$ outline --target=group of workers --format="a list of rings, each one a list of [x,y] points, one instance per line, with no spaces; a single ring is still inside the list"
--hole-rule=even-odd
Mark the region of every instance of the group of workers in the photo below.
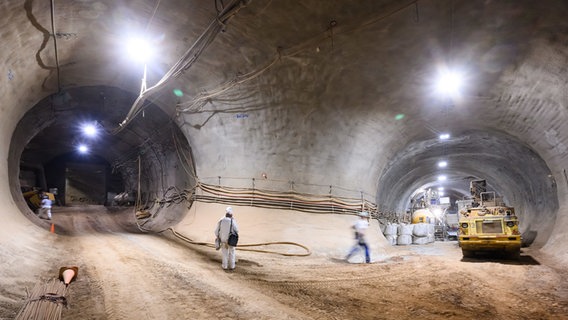
[[[238,234],[239,230],[237,222],[233,217],[233,211],[232,207],[227,207],[225,211],[225,216],[219,220],[215,229],[214,233],[216,237],[216,249],[221,250],[222,256],[222,269],[231,271],[235,269],[236,261],[236,245],[229,244],[229,236],[232,234]],[[365,255],[365,262],[370,264],[370,252],[366,237],[366,232],[369,226],[368,220],[369,216],[367,212],[361,212],[359,215],[360,219],[352,226],[354,233],[356,242],[345,258],[347,262],[360,248],[364,249]],[[39,209],[38,216],[48,220],[52,220],[51,208],[52,202],[47,195],[41,193],[41,208]]]
[[[233,211],[232,207],[227,207],[225,211],[225,216],[219,220],[215,229],[214,233],[216,237],[216,249],[221,250],[222,256],[222,269],[230,271],[235,269],[236,259],[235,251],[236,246],[229,244],[229,238],[230,234],[234,233],[238,234],[238,226],[236,221],[233,217]],[[363,211],[357,215],[361,218],[355,222],[352,227],[354,232],[355,243],[347,255],[344,260],[347,261],[361,249],[364,250],[366,263],[371,263],[369,246],[367,242],[366,234],[369,227],[369,214]]]

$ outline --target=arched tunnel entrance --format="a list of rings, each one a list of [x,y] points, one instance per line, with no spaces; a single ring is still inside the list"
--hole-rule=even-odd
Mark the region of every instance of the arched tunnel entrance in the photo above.
[[[406,212],[414,205],[410,200],[415,199],[420,190],[429,190],[442,191],[454,206],[456,201],[470,197],[469,184],[471,180],[483,179],[487,181],[489,190],[496,192],[505,202],[515,207],[522,222],[521,229],[527,245],[535,242],[539,245],[545,244],[555,223],[559,206],[556,185],[551,172],[543,159],[535,152],[513,137],[498,131],[466,131],[455,133],[450,139],[433,139],[410,145],[394,159],[379,180],[378,203],[395,212]],[[443,167],[439,166],[439,162],[444,162]]]
[[[32,191],[55,192],[55,203],[62,205],[132,205],[152,211],[156,199],[162,197],[168,188],[189,189],[195,184],[192,162],[191,148],[178,127],[161,109],[148,102],[137,116],[127,127],[117,130],[118,125],[130,107],[136,96],[119,89],[107,87],[81,87],[67,90],[44,99],[24,115],[18,125],[12,138],[9,164],[11,175],[12,194],[23,213],[33,221],[39,224],[37,217],[33,215],[34,206],[25,201]],[[83,131],[88,124],[93,131],[88,135]]]

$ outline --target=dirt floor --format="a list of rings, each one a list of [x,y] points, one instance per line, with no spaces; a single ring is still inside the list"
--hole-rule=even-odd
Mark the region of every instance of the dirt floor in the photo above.
[[[433,244],[391,247],[387,255],[382,255],[371,264],[347,263],[336,257],[315,254],[307,257],[294,257],[237,250],[238,260],[236,271],[228,272],[220,268],[220,252],[205,246],[189,244],[176,238],[168,231],[158,234],[143,233],[136,227],[131,210],[111,211],[96,207],[53,208],[57,234],[56,245],[66,250],[64,257],[47,252],[44,258],[46,265],[75,265],[80,268],[78,279],[70,284],[67,296],[69,307],[63,311],[63,319],[441,319],[568,319],[568,270],[555,265],[533,249],[524,249],[520,261],[501,260],[496,257],[484,257],[477,259],[463,259],[456,242],[437,242]],[[12,319],[25,302],[23,295],[16,303],[0,308],[0,319]]]

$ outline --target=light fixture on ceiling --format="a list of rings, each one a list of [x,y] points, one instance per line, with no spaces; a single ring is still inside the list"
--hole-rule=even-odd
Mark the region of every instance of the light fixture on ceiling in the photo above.
[[[155,53],[153,47],[151,43],[146,37],[131,37],[126,43],[126,51],[132,60],[137,63],[143,63],[143,75],[141,81],[140,96],[147,90],[147,75],[148,63],[153,57]]]
[[[447,179],[448,178],[444,175],[439,175],[441,176],[438,176],[437,180],[440,181],[446,181]]]
[[[438,162],[438,166],[439,168],[443,168],[447,167],[447,163],[448,165],[447,161],[440,161]]]
[[[461,92],[463,85],[463,73],[453,70],[442,69],[444,70],[439,71],[438,76],[435,87],[437,93],[445,97],[454,98],[459,96]]]
[[[84,144],[81,144],[77,146],[77,149],[79,153],[84,154],[88,153],[89,152],[89,148]]]
[[[152,47],[147,39],[142,37],[133,37],[126,42],[126,50],[129,56],[133,61],[138,62],[147,63],[153,55],[153,51]]]
[[[446,133],[442,133],[444,134],[440,134],[439,137],[440,140],[448,140],[450,138],[450,134]]]
[[[96,123],[85,123],[81,126],[83,134],[88,137],[93,138],[97,136],[98,134],[98,129]]]

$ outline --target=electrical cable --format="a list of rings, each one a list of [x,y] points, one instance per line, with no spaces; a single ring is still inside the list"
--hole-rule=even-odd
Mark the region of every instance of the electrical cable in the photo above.
[[[145,29],[147,33],[150,27],[151,23],[153,20],[156,14],[158,9],[161,2],[161,0],[157,0],[153,12],[148,21]]]
[[[376,218],[383,218],[385,215],[377,209],[376,205],[365,199],[347,198],[328,195],[323,195],[303,194],[295,192],[284,192],[245,188],[240,189],[208,185],[198,182],[196,186],[189,190],[180,190],[175,187],[168,188],[161,199],[154,200],[154,203],[161,207],[186,202],[199,201],[213,203],[226,203],[265,208],[284,209],[293,209],[299,211],[312,213],[335,214],[357,214],[362,211],[366,211]],[[201,190],[203,194],[197,194],[196,190]]]
[[[54,53],[56,65],[57,79],[57,90],[58,94],[61,90],[60,73],[60,68],[58,54],[57,39],[55,29],[54,21],[55,11],[55,7],[54,0],[51,0],[50,5],[51,3],[51,22],[52,34],[54,41]]]
[[[208,26],[204,32],[200,35],[196,41],[185,53],[155,85],[142,91],[135,101],[125,118],[118,127],[113,130],[113,134],[120,132],[135,116],[141,106],[148,97],[157,91],[161,90],[172,78],[176,77],[186,70],[190,68],[203,52],[220,32],[224,30],[226,23],[243,8],[246,7],[249,0],[233,0],[230,4],[225,7]]]
[[[252,80],[269,69],[283,58],[292,57],[304,51],[311,50],[320,43],[328,39],[338,35],[355,32],[381,21],[415,4],[417,4],[418,0],[411,0],[395,7],[383,14],[360,23],[354,23],[345,25],[338,25],[337,22],[331,23],[327,30],[309,39],[286,49],[279,47],[273,59],[260,68],[243,75],[237,75],[232,79],[220,85],[216,88],[200,94],[195,98],[187,102],[178,104],[177,108],[179,112],[189,112],[198,110],[200,105],[212,98],[230,89],[239,84]]]

